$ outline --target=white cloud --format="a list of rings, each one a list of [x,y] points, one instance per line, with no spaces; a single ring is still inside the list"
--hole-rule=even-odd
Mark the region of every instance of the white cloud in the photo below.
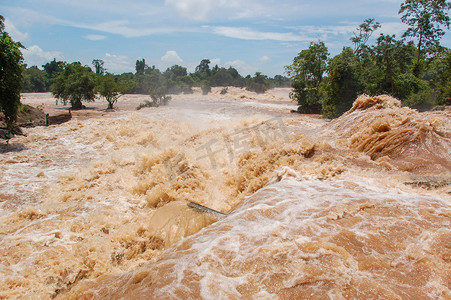
[[[108,72],[113,73],[117,73],[134,72],[135,68],[135,62],[137,61],[127,56],[110,54],[111,53],[106,53],[103,59],[102,60],[104,61],[104,65]]]
[[[163,62],[175,64],[180,63],[184,62],[183,61],[177,53],[177,52],[173,50],[168,50],[165,55],[161,57],[161,61]]]
[[[169,50],[160,58],[160,62],[158,63],[159,67],[162,71],[166,70],[167,68],[177,64],[180,65],[182,62],[183,64],[183,59],[181,58],[180,57],[175,50]]]
[[[289,32],[285,33],[277,32],[264,32],[256,31],[252,29],[245,27],[232,27],[218,26],[208,27],[205,28],[211,28],[214,34],[215,34],[232,38],[248,40],[273,40],[289,42],[290,41],[304,41],[309,39],[306,37]]]
[[[213,58],[215,59],[210,59],[210,67],[214,67],[216,65],[220,66],[221,62],[221,59],[219,58]]]
[[[19,41],[23,42],[23,41],[28,39],[28,33],[23,33],[17,29],[14,25],[9,19],[5,18],[5,22],[4,23],[5,27],[5,31],[9,33],[9,34],[15,41]]]
[[[106,39],[107,37],[103,35],[90,34],[84,37],[87,39],[93,41],[97,41]]]
[[[261,57],[258,61],[259,64],[263,64],[271,60],[269,56],[264,55],[264,56]]]
[[[208,14],[212,8],[212,1],[208,0],[165,0],[165,4],[171,6],[182,16],[191,19],[202,21],[208,19]]]
[[[39,67],[46,63],[51,61],[55,58],[57,60],[64,60],[64,57],[62,52],[56,51],[45,51],[38,46],[34,45],[22,50],[24,57],[24,62],[30,66],[31,66],[35,65]]]

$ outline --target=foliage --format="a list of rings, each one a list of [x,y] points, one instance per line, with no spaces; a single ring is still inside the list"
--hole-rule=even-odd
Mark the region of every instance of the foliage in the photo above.
[[[29,68],[24,68],[23,75],[23,86],[22,91],[25,92],[47,92],[48,90],[48,80],[46,74],[46,72],[41,70],[36,66],[33,66]]]
[[[212,62],[208,59],[203,59],[200,63],[195,69],[195,72],[198,73],[204,73],[209,76],[210,74],[210,69],[209,64]]]
[[[96,90],[108,103],[108,109],[113,109],[114,105],[117,101],[122,95],[121,91],[123,90],[121,86],[115,80],[114,75],[108,73],[103,76],[99,76],[97,79],[97,83]]]
[[[46,74],[46,91],[50,91],[50,88],[53,83],[54,79],[59,76],[60,73],[64,70],[66,63],[67,62],[60,61],[56,61],[56,59],[52,59],[54,60],[50,62],[43,65],[42,66]]]
[[[206,95],[211,92],[211,87],[210,83],[206,80],[204,80],[201,85],[202,94],[205,95]]]
[[[141,59],[143,60],[137,60],[136,63],[135,68],[136,70],[136,74],[143,74],[145,70],[147,67],[146,62],[145,64],[145,59]]]
[[[23,61],[23,57],[20,49],[24,47],[19,42],[15,42],[4,30],[4,20],[3,16],[0,16],[0,112],[3,113],[8,131],[8,137],[10,137],[17,114],[20,103],[20,93],[22,85],[22,77],[23,69],[22,65]]]
[[[451,7],[451,3],[444,0],[406,0],[401,6],[399,12],[402,21],[408,25],[408,29],[403,35],[402,39],[397,39],[395,35],[386,35],[381,33],[372,45],[368,44],[374,31],[380,28],[380,24],[373,19],[367,19],[358,27],[351,40],[354,44],[354,52],[349,48],[344,48],[342,52],[331,59],[327,61],[327,48],[319,43],[311,43],[309,48],[301,51],[294,59],[292,65],[286,67],[287,73],[291,78],[292,90],[291,95],[292,99],[298,101],[300,111],[312,113],[321,111],[325,117],[336,117],[350,108],[357,95],[362,93],[371,95],[384,94],[389,94],[400,99],[404,105],[423,110],[428,109],[436,105],[451,105],[451,51],[444,47],[440,46],[439,41],[445,33],[444,28],[449,29],[450,19],[447,12]],[[405,37],[417,39],[416,44],[412,41],[406,42]]]
[[[319,89],[325,71],[327,67],[327,61],[329,54],[327,48],[323,42],[312,42],[308,49],[301,51],[294,59],[292,65],[286,67],[287,74],[291,77],[292,91],[290,94],[290,98],[298,103],[299,107],[299,111],[306,113],[319,113],[321,110],[321,97]]]
[[[106,69],[104,67],[104,61],[100,59],[94,59],[92,62],[93,67],[94,65],[95,73],[98,75],[103,75],[105,73]]]
[[[79,109],[83,108],[82,101],[91,102],[95,101],[95,94],[94,90],[95,86],[95,76],[89,67],[83,66],[77,62],[66,65],[64,71],[55,79],[51,88],[52,94],[64,104],[65,104],[69,101],[73,109]]]
[[[360,51],[363,46],[365,46],[374,31],[381,27],[380,23],[376,22],[374,18],[370,18],[366,20],[357,28],[357,32],[353,32],[354,36],[350,39],[354,44],[354,52],[357,53]]]
[[[417,59],[415,65],[414,75],[418,76],[419,72],[418,68],[420,63],[420,59],[424,53],[434,53],[439,47],[439,41],[446,32],[439,26],[443,26],[449,30],[450,24],[450,19],[447,12],[451,7],[451,3],[446,0],[406,0],[401,6],[398,13],[402,15],[401,18],[402,22],[408,25],[408,28],[402,37],[410,37],[418,39],[417,45],[418,53]]]
[[[359,60],[351,48],[347,47],[341,53],[330,60],[328,68],[328,73],[329,75],[322,86],[322,91],[324,94],[324,98],[322,104],[322,111],[324,116],[329,117],[336,117],[351,108],[354,101],[361,90],[357,73]]]
[[[152,87],[149,91],[150,96],[152,100],[152,106],[157,107],[161,105],[167,105],[171,99],[171,97],[167,95],[167,89],[163,86],[154,86],[156,87]]]
[[[264,93],[269,89],[269,85],[267,81],[267,77],[259,72],[256,72],[254,77],[249,79],[248,80],[246,89],[250,91],[253,91],[257,93]]]
[[[434,59],[430,65],[430,72],[431,82],[430,80],[431,87],[437,91],[437,96],[436,105],[451,105],[451,50],[449,48]]]
[[[178,65],[174,65],[166,70],[163,74],[164,80],[166,82],[162,83],[167,86],[168,93],[174,94],[185,93],[192,93],[192,89],[194,82],[190,76],[189,78],[186,68]]]

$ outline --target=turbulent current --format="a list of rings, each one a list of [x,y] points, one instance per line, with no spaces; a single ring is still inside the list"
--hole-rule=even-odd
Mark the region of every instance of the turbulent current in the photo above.
[[[332,122],[313,116],[291,114],[294,104],[288,100],[288,89],[276,89],[260,95],[229,87],[229,94],[221,95],[218,88],[208,95],[194,94],[177,96],[165,107],[134,110],[146,96],[126,95],[119,99],[119,111],[103,111],[104,102],[94,103],[98,108],[74,113],[73,119],[64,124],[25,129],[26,136],[15,137],[8,146],[0,145],[0,298],[125,299],[338,299],[346,298],[417,299],[450,299],[451,293],[451,111],[421,113],[401,106],[399,101],[388,96],[359,97],[350,111]],[[58,110],[50,95],[25,94],[22,102],[43,106],[47,110]]]

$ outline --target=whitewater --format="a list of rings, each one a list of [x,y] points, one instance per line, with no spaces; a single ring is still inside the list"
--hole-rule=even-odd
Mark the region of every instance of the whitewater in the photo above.
[[[296,106],[288,99],[289,89],[273,89],[263,95],[232,87],[226,95],[220,95],[221,88],[213,88],[212,93],[203,96],[199,88],[192,94],[174,96],[167,107],[135,109],[148,95],[124,95],[119,99],[117,111],[107,111],[104,100],[89,104],[93,108],[73,113],[73,118],[64,124],[23,129],[26,135],[14,137],[8,146],[0,145],[0,298],[125,299],[363,299],[372,298],[395,299],[447,299],[451,297],[451,119],[450,110],[421,113],[401,106],[400,101],[388,96],[359,96],[351,110],[336,120],[327,120],[317,116],[290,113]],[[54,111],[62,109],[49,94],[23,94],[22,102]],[[214,210],[195,209],[191,202]]]

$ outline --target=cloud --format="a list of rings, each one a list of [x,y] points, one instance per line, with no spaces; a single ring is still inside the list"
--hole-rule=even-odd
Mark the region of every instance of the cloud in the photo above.
[[[266,32],[256,31],[252,29],[245,27],[234,27],[218,26],[214,26],[210,27],[206,26],[205,28],[211,28],[212,32],[215,34],[232,38],[248,40],[272,40],[288,42],[293,41],[304,41],[309,39],[303,36],[295,34],[291,32],[284,33],[278,32]]]
[[[261,57],[258,61],[259,64],[263,64],[271,60],[269,56],[264,55],[264,56]]]
[[[158,67],[163,71],[172,66],[178,64],[179,66],[182,62],[183,64],[183,59],[179,56],[175,50],[168,50],[170,51],[166,51],[165,55],[164,55],[160,58],[160,62],[158,63]]]
[[[36,44],[25,49],[23,49],[24,60],[27,65],[31,66],[35,65],[37,66],[41,66],[46,63],[52,61],[54,58],[58,60],[64,60],[64,57],[62,52],[56,51],[45,51],[38,46]]]
[[[5,18],[5,22],[4,23],[5,27],[5,31],[9,33],[9,34],[14,40],[19,41],[23,41],[28,39],[28,33],[23,33],[17,29],[14,25],[9,19]]]
[[[165,55],[161,57],[161,61],[167,63],[177,64],[178,63],[182,63],[183,61],[177,53],[177,52],[173,50],[168,50]]]
[[[202,21],[208,19],[208,14],[212,8],[212,1],[208,0],[165,0],[165,4],[174,8],[178,13],[180,15],[187,18]]]
[[[250,65],[245,62],[245,61],[237,59],[238,60],[229,61],[225,63],[224,64],[225,67],[227,67],[231,66],[236,69],[237,69],[240,74],[244,76],[249,75],[253,75],[257,70],[257,68]]]
[[[87,39],[93,41],[97,41],[106,39],[107,37],[104,35],[102,35],[90,34],[84,37]]]
[[[393,34],[397,36],[397,38],[401,38],[401,35],[406,31],[408,27],[406,24],[399,22],[398,23],[392,22],[386,22],[388,23],[383,23],[381,24],[381,28],[377,31],[379,32],[383,32],[384,34],[388,34],[393,35]]]
[[[135,60],[127,56],[121,55],[116,55],[108,53],[107,52],[102,60],[104,61],[104,65],[108,72],[118,74],[128,72],[133,72],[135,69]]]

